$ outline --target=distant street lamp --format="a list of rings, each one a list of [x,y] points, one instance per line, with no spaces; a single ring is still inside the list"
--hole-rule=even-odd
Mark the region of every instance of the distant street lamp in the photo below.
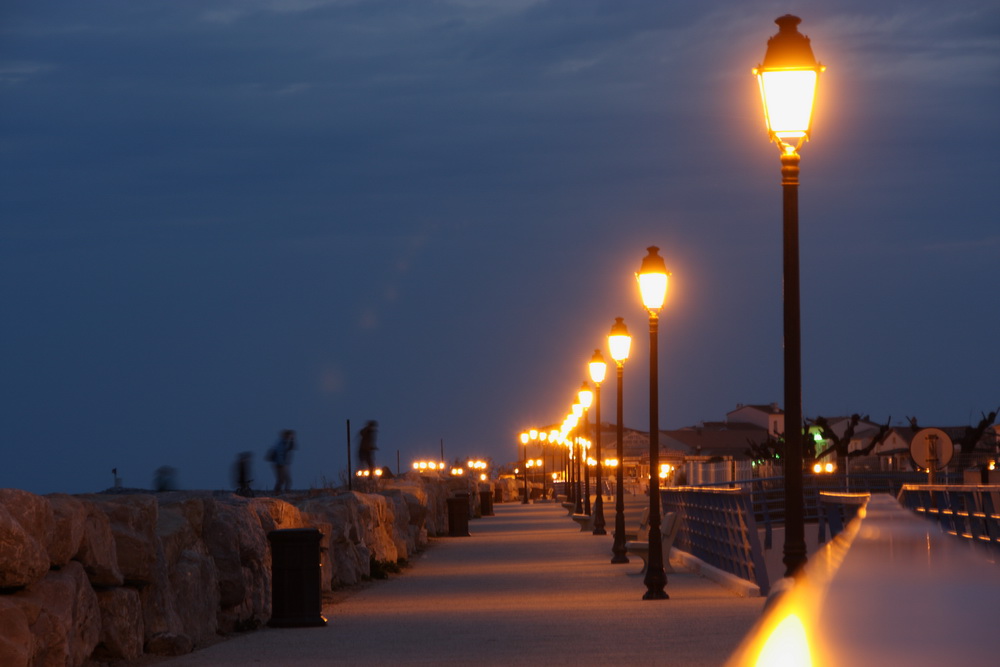
[[[522,456],[524,470],[523,475],[523,495],[522,504],[529,504],[528,474],[526,462],[527,460],[527,444],[530,438],[529,432],[522,432],[519,439],[521,440],[523,457]]]
[[[594,394],[585,380],[578,392],[578,397],[579,403],[584,407],[583,418],[583,439],[581,440],[582,454],[582,463],[584,471],[584,505],[583,509],[585,514],[591,515],[590,490],[590,480],[587,450],[587,446],[589,443],[589,419],[587,415],[587,411],[593,403]]]
[[[640,270],[636,275],[639,285],[643,303],[649,315],[650,348],[649,421],[649,451],[650,465],[649,500],[648,562],[644,581],[647,590],[642,599],[668,599],[668,594],[664,591],[667,580],[663,564],[659,483],[658,366],[658,324],[659,312],[665,299],[669,274],[656,246],[649,246],[647,255],[642,261]]]
[[[600,350],[596,348],[589,364],[590,376],[595,385],[594,394],[595,416],[595,452],[597,461],[596,466],[596,484],[597,490],[593,510],[594,520],[593,535],[606,535],[605,520],[603,509],[603,469],[601,443],[600,387],[605,378],[607,365]]]
[[[582,449],[582,445],[579,428],[577,429],[572,438],[571,445],[574,449],[575,453],[575,504],[574,513],[579,514],[583,514],[583,504],[581,483],[582,471],[580,463],[580,449]],[[572,405],[573,428],[577,428],[583,417],[584,409],[581,403],[577,402]]]
[[[612,564],[628,563],[625,546],[624,498],[623,488],[624,484],[623,445],[624,432],[623,421],[623,366],[629,355],[631,341],[631,337],[622,317],[618,317],[612,326],[608,339],[611,357],[615,361],[617,370],[617,387],[616,432],[617,440],[616,493],[616,505]]]
[[[798,227],[798,181],[800,157],[797,151],[808,137],[819,73],[826,69],[815,60],[809,38],[796,31],[801,19],[790,14],[775,19],[780,31],[769,39],[763,62],[753,70],[759,84],[768,132],[781,151],[781,164],[783,199],[783,273],[784,314],[783,319],[784,355],[785,451],[784,461],[785,495],[785,537],[783,559],[786,577],[797,575],[807,560],[804,533],[804,508],[802,470],[802,423],[799,252]]]

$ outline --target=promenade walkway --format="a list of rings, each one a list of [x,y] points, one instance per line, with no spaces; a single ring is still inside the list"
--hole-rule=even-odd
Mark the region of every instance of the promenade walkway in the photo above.
[[[471,538],[436,538],[403,574],[369,587],[323,610],[329,625],[319,628],[267,629],[230,639],[188,655],[156,662],[168,667],[207,667],[261,665],[542,665],[618,665],[625,667],[652,665],[721,665],[761,614],[763,598],[740,598],[714,582],[681,570],[668,576],[669,600],[644,601],[639,559],[624,565],[610,565],[611,536],[596,536],[579,530],[558,504],[497,504],[494,516],[470,521]]]

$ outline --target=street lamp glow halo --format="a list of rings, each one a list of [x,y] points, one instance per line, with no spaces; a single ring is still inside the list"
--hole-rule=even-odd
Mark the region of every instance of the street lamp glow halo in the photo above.
[[[802,20],[792,15],[785,15],[775,20],[780,32],[770,38],[763,62],[752,70],[758,81],[768,133],[784,152],[795,152],[809,136],[819,74],[826,68],[817,62],[811,48],[809,38],[798,32],[796,27]]]
[[[628,331],[627,327],[621,317],[617,317],[612,327],[608,337],[608,342],[612,358],[617,364],[621,364],[628,359],[631,342],[631,336]]]
[[[596,348],[589,364],[589,368],[591,380],[597,385],[599,385],[605,380],[607,365],[600,350]]]
[[[647,247],[648,255],[643,258],[640,270],[636,275],[640,288],[643,304],[648,311],[655,312],[661,309],[665,300],[669,275],[663,259],[658,253],[659,248],[655,246]]]
[[[579,403],[584,409],[588,409],[592,405],[594,396],[593,392],[587,384],[585,380],[578,393],[578,397]]]

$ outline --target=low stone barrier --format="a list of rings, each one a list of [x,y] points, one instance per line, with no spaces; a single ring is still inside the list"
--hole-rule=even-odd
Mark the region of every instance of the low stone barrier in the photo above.
[[[447,534],[446,498],[457,491],[467,491],[478,510],[476,486],[461,479],[437,479],[411,474],[380,482],[376,493],[325,490],[250,499],[222,492],[118,493],[38,496],[18,489],[0,489],[0,665],[7,667],[56,664],[77,666],[88,660],[135,660],[143,654],[180,655],[218,635],[265,625],[271,616],[271,558],[267,533],[278,528],[317,528],[322,532],[322,587],[327,591],[357,583],[371,576],[371,562],[398,563],[426,546],[429,537]]]

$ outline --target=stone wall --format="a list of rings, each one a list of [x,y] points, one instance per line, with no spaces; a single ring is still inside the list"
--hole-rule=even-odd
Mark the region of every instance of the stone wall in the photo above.
[[[268,622],[271,612],[271,557],[267,533],[275,529],[310,527],[321,530],[322,586],[327,591],[369,578],[372,560],[392,563],[408,558],[427,545],[429,536],[447,535],[447,496],[460,491],[470,492],[470,509],[478,515],[478,488],[464,480],[440,480],[413,474],[380,482],[376,493],[363,493],[332,490],[249,499],[227,493],[187,492],[40,496],[16,489],[0,489],[0,665],[15,667],[33,665],[80,665],[86,660],[134,660],[143,654],[180,655],[220,634],[260,627]]]

